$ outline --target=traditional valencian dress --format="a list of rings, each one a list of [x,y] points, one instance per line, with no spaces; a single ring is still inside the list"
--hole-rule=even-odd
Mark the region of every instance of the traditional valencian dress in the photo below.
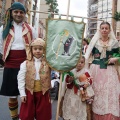
[[[79,93],[81,92],[78,89],[76,94],[75,90],[76,92],[76,88],[72,83],[68,83],[67,78],[67,76],[65,80],[66,82],[67,89],[64,96],[63,105],[62,109],[63,115],[62,117],[66,120],[88,120],[87,111],[87,105],[85,101],[83,103],[82,101]],[[89,72],[89,71],[83,68],[82,70],[78,71],[76,70],[78,69],[73,69],[71,72],[73,73],[75,78],[78,79],[80,75],[84,74],[85,72]]]
[[[36,38],[31,44],[27,46],[27,59],[29,59],[25,61],[21,64],[17,79],[18,79],[18,87],[20,94],[21,97],[25,97],[26,95],[26,102],[24,103],[22,102],[21,104],[19,118],[22,120],[34,120],[34,118],[37,120],[51,120],[51,102],[49,94],[49,90],[51,87],[51,78],[50,80],[51,74],[51,70],[49,66],[47,64],[45,60],[44,55],[40,58],[39,59],[33,56],[31,49],[32,46],[45,46],[45,41],[40,38]]]
[[[120,85],[118,77],[118,74],[114,64],[108,64],[108,60],[109,58],[114,56],[114,54],[118,54],[118,42],[119,41],[110,39],[108,43],[108,44],[105,45],[101,40],[98,40],[92,50],[92,54],[93,58],[92,65],[91,63],[90,69],[93,79],[93,87],[95,94],[94,100],[92,105],[94,106],[92,108],[94,113],[93,116],[93,120],[119,120],[120,114],[119,96],[120,92]]]
[[[19,95],[17,80],[17,75],[20,68],[20,64],[26,59],[26,44],[27,44],[31,43],[32,39],[35,39],[34,30],[28,24],[23,22],[18,24],[13,21],[12,23],[12,27],[8,35],[4,41],[2,39],[2,34],[0,37],[1,39],[0,43],[3,43],[3,60],[5,61],[4,68],[3,76],[3,80],[0,92],[0,95],[9,96],[15,96]],[[2,32],[1,30],[0,32]]]
[[[20,110],[20,114],[19,116],[21,120],[34,120],[34,116],[36,119],[37,120],[50,120],[51,118],[51,102],[49,94],[49,88],[51,87],[50,78],[50,69],[46,63],[46,62],[40,59],[35,58],[31,61],[24,61],[21,65],[21,66],[20,70],[18,74],[18,87],[20,92],[20,96],[26,96],[27,98],[27,99],[26,103],[22,103],[21,106]]]

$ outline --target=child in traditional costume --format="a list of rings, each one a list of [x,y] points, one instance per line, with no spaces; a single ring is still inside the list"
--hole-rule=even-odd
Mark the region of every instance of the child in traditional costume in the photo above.
[[[89,103],[93,101],[93,98],[92,101],[87,101],[90,100],[94,95],[93,89],[91,92],[92,92],[91,96],[92,95],[90,99],[84,99],[83,101],[81,97],[82,93],[81,91],[83,90],[83,91],[87,89],[87,87],[91,86],[92,82],[92,80],[90,76],[88,77],[89,79],[86,78],[86,82],[83,83],[85,84],[80,85],[80,80],[79,82],[80,76],[81,76],[87,73],[88,74],[89,72],[89,76],[90,75],[89,71],[85,68],[85,59],[83,56],[82,58],[77,65],[77,67],[71,71],[64,74],[63,74],[65,79],[64,80],[62,86],[61,98],[62,96],[63,98],[62,115],[62,116],[64,119],[65,120],[91,120],[91,116],[90,105]],[[84,88],[82,90],[81,89],[81,88]]]
[[[20,70],[18,74],[18,88],[19,90],[22,103],[21,102],[20,114],[19,116],[21,120],[35,120],[33,119],[40,120],[50,120],[51,118],[51,102],[49,94],[49,90],[51,86],[50,77],[50,73],[51,71],[44,58],[44,53],[45,41],[39,38],[38,38],[31,43],[31,44],[26,47],[27,49],[27,60],[22,63],[20,67]]]

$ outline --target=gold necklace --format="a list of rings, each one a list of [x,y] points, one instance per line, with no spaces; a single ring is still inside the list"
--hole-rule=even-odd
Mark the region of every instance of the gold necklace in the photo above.
[[[104,40],[100,39],[102,45],[103,44],[104,46],[108,45],[109,39],[108,37],[107,39],[103,41]]]
[[[101,38],[101,39],[102,42],[106,42],[110,39],[108,38],[105,40],[104,40]]]

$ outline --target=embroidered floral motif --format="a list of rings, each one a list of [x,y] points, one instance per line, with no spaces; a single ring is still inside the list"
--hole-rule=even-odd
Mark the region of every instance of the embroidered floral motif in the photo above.
[[[101,54],[97,53],[95,54],[94,55],[95,59],[96,58],[100,57],[100,55]]]

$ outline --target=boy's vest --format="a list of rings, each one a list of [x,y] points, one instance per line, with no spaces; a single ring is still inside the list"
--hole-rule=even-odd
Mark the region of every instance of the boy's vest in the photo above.
[[[9,53],[12,43],[14,39],[14,27],[11,28],[9,33],[4,41],[3,46],[3,60],[5,61]],[[27,23],[23,23],[22,26],[22,37],[25,45],[30,43],[32,40],[32,31],[30,27]]]
[[[41,89],[44,95],[46,91],[50,89],[51,85],[51,78],[50,80],[51,71],[49,67],[45,61],[43,60],[42,59],[41,66],[39,72],[41,84]],[[26,68],[27,70],[26,75],[26,79],[25,77],[26,83],[25,81],[26,85],[26,89],[30,91],[31,93],[32,94],[33,94],[34,86],[35,76],[36,72],[34,62],[34,60],[29,61],[28,59],[26,62]]]

